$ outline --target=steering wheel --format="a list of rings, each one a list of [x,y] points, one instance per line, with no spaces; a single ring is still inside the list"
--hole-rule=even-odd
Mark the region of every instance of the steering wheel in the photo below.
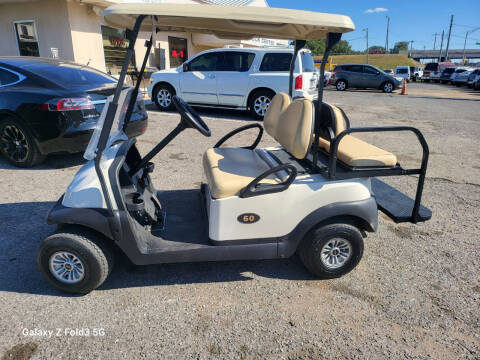
[[[181,116],[181,120],[187,128],[188,127],[193,128],[197,130],[202,134],[207,137],[211,137],[211,131],[195,110],[187,103],[181,98],[175,95],[173,98],[173,102],[176,108]]]

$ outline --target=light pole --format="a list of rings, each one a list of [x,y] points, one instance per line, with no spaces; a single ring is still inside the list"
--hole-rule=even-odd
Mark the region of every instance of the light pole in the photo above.
[[[449,49],[451,33],[453,23],[453,19],[454,17],[455,16],[451,15],[451,19],[449,28],[449,32],[448,35],[446,48],[445,61],[448,61]]]
[[[438,62],[441,62],[442,54],[443,45],[444,35],[444,29],[442,32],[441,41],[439,53]]]
[[[389,38],[389,28],[390,18],[391,17],[387,16],[386,15],[387,21],[386,37],[385,50],[388,55],[389,50],[389,46],[388,42]]]
[[[434,41],[433,50],[437,49],[436,48],[436,42],[437,36],[440,34],[436,33],[434,35]]]
[[[368,65],[369,61],[369,56],[368,52],[369,48],[368,43],[368,28],[364,28],[366,29],[363,29],[363,31],[366,31],[366,62]]]
[[[467,39],[468,35],[480,29],[480,27],[478,27],[474,29],[466,32],[464,44],[463,53],[463,59],[464,65],[466,62],[465,55],[466,51],[466,47]]]

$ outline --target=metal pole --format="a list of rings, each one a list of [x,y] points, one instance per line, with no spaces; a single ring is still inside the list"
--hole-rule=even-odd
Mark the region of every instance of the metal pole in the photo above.
[[[438,62],[441,62],[442,54],[443,45],[444,35],[444,31],[443,29],[441,39],[441,43],[439,53]]]
[[[463,52],[463,58],[462,56],[463,62],[464,66],[466,62],[465,60],[466,46],[468,34],[469,33],[467,30],[465,37]]]
[[[368,48],[369,48],[368,43],[368,28],[362,30],[365,31],[366,31],[366,62],[368,65],[369,61],[369,56],[368,51],[369,53]]]
[[[451,35],[451,31],[453,23],[453,15],[451,15],[451,19],[449,28],[449,32],[447,41],[446,50],[445,60],[448,61],[448,55],[450,39]]]
[[[388,16],[386,16],[387,20],[387,24],[386,37],[385,50],[388,55],[389,52],[389,46],[388,42],[389,38],[389,29],[390,17]]]
[[[437,49],[436,48],[436,43],[437,35],[438,35],[440,34],[436,33],[434,35],[434,41],[433,50]]]
[[[411,40],[410,43],[410,58],[412,56],[413,42],[415,41]]]

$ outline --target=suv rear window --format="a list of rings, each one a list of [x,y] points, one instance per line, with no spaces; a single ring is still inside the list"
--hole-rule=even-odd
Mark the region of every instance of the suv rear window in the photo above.
[[[400,68],[396,70],[396,73],[399,74],[406,74],[408,73],[408,69],[404,68]]]
[[[264,72],[271,71],[289,71],[290,65],[291,60],[294,54],[288,53],[268,53],[264,55],[259,70]]]
[[[67,63],[60,63],[56,65],[41,63],[25,63],[22,68],[63,86],[72,86],[95,84],[115,83],[116,81],[113,77],[89,67],[84,67]]]
[[[359,72],[359,73],[363,72],[363,68],[362,65],[342,65],[342,70],[346,71],[355,72]]]
[[[310,52],[302,52],[301,54],[302,68],[302,72],[315,72],[315,65],[314,60]]]
[[[438,67],[438,63],[428,63],[427,65],[426,63],[425,70],[432,71],[437,71]]]

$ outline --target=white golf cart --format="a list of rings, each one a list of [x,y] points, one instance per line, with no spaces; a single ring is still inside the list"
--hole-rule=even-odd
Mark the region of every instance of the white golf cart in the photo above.
[[[354,25],[348,16],[270,8],[137,3],[113,5],[104,11],[105,22],[117,28],[128,28],[129,46],[115,93],[107,102],[85,154],[88,161],[78,172],[64,194],[48,215],[48,223],[59,225],[58,230],[43,241],[38,254],[39,269],[56,288],[73,293],[87,293],[103,283],[113,267],[113,248],[118,247],[134,264],[286,258],[297,252],[305,266],[314,274],[323,278],[339,277],[353,269],[362,258],[364,234],[376,231],[379,208],[397,222],[416,222],[428,220],[432,213],[420,204],[428,157],[428,147],[421,133],[412,127],[351,128],[346,114],[339,108],[322,102],[325,65],[330,49],[341,39],[341,34],[354,30]],[[254,37],[278,38],[295,40],[295,51],[291,62],[290,95],[295,59],[306,40],[326,37],[326,49],[321,67],[317,101],[280,93],[275,96],[264,118],[264,128],[279,144],[276,148],[256,148],[263,134],[263,127],[258,123],[241,127],[221,138],[215,146],[205,151],[203,165],[207,181],[200,189],[168,191],[157,191],[149,178],[155,167],[151,161],[170,141],[186,129],[192,128],[209,137],[211,132],[197,113],[179,97],[173,97],[174,104],[181,116],[179,125],[147,154],[142,156],[135,145],[136,139],[128,139],[122,131],[129,121],[152,44],[152,38],[146,42],[146,52],[136,86],[124,89],[124,81],[139,31],[184,31],[214,34],[222,38],[246,39]],[[424,149],[421,169],[404,169],[398,163],[395,155],[353,137],[352,132],[414,131]],[[377,179],[376,176],[406,175],[419,174],[419,181],[415,201]],[[255,127],[260,131],[252,145],[240,148],[221,147],[226,140],[240,132]]]

